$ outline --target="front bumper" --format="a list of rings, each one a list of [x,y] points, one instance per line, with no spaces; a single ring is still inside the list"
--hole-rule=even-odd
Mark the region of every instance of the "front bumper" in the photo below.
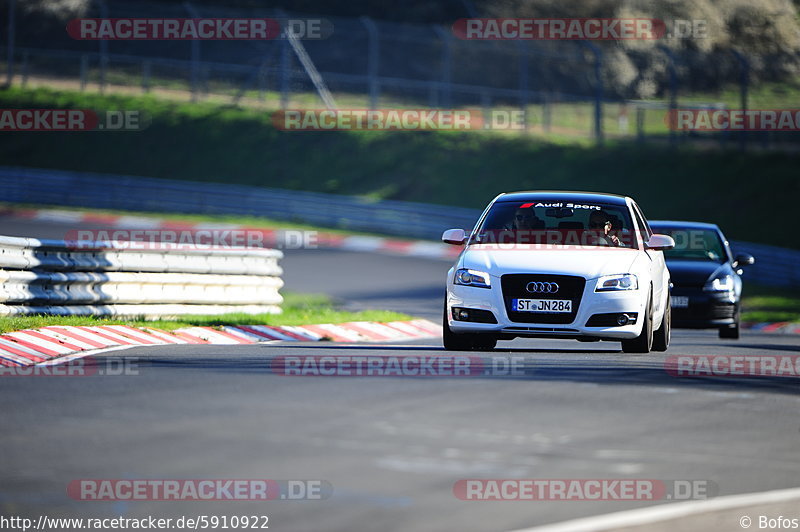
[[[495,334],[502,339],[511,339],[517,337],[567,338],[586,339],[603,339],[618,340],[635,338],[640,335],[647,302],[647,291],[641,289],[637,290],[614,292],[594,292],[595,282],[591,280],[585,283],[574,319],[567,323],[544,323],[515,321],[510,318],[503,295],[499,279],[492,278],[493,284],[491,288],[484,288],[456,285],[450,282],[448,286],[446,303],[448,324],[453,332],[474,333],[478,332]],[[636,323],[620,326],[587,327],[587,323],[592,316],[599,314],[623,314],[637,314]],[[453,307],[478,309],[492,312],[498,323],[465,322],[453,319],[452,311]]]
[[[678,328],[713,328],[728,325],[732,325],[736,322],[738,301],[725,293],[704,291],[700,288],[688,288],[674,287],[672,293],[673,298],[688,298],[688,306],[684,307],[672,305],[672,326]]]

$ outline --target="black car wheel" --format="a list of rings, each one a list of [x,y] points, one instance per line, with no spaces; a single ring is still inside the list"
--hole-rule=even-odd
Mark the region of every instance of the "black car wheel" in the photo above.
[[[446,302],[443,314],[443,345],[446,350],[451,351],[491,350],[496,346],[497,338],[493,335],[487,334],[465,333],[455,333],[450,329],[448,321]]]
[[[739,339],[740,335],[740,309],[738,305],[737,305],[734,316],[734,320],[735,320],[733,325],[724,326],[719,328],[719,337],[723,339]]]

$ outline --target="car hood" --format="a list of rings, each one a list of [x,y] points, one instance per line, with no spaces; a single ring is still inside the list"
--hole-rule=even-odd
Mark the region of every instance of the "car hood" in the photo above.
[[[731,270],[726,264],[722,264],[717,262],[704,260],[671,260],[667,259],[667,267],[670,273],[671,280],[675,286],[701,286],[705,284],[712,275],[723,270]]]
[[[495,277],[508,273],[524,273],[529,272],[574,275],[592,279],[603,275],[630,272],[639,250],[620,248],[604,248],[590,249],[567,246],[515,245],[513,249],[497,249],[496,245],[479,245],[471,245],[463,253],[460,267],[484,271]]]

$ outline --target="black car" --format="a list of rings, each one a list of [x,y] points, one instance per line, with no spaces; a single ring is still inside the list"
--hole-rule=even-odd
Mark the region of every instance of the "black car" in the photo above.
[[[672,288],[672,326],[679,328],[718,328],[720,338],[739,338],[740,304],[742,289],[741,268],[754,263],[755,259],[750,254],[741,254],[733,257],[728,241],[717,225],[708,223],[673,221],[650,221],[652,231],[672,236],[676,244],[673,249],[665,251],[665,259],[671,275]]]

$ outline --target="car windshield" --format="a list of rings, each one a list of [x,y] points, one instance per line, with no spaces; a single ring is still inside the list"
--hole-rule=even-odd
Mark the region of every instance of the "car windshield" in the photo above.
[[[491,244],[539,244],[617,247],[631,248],[636,246],[633,227],[627,206],[596,203],[584,203],[576,201],[548,201],[543,200],[531,202],[517,201],[496,202],[489,211],[480,227],[473,237],[470,243]]]
[[[727,259],[723,243],[718,233],[714,230],[694,228],[657,226],[654,230],[659,233],[671,236],[675,241],[675,248],[665,251],[665,259],[672,259],[723,262]]]

